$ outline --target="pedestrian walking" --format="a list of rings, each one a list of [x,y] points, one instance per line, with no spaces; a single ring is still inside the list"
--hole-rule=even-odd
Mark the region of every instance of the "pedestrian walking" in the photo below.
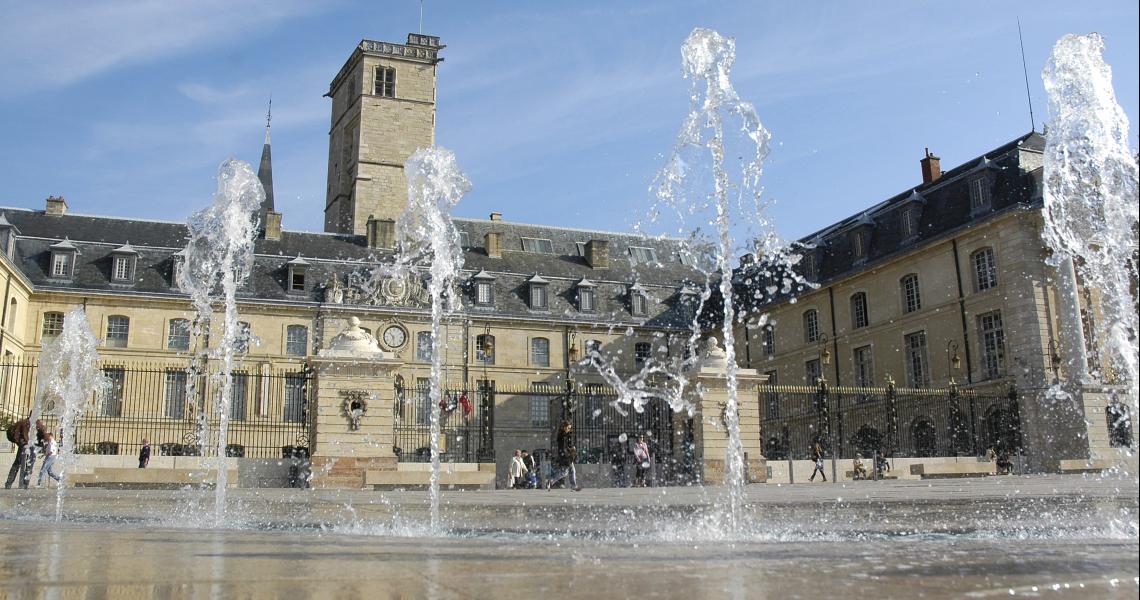
[[[634,455],[636,460],[635,469],[635,476],[634,487],[646,487],[648,474],[652,466],[652,457],[644,435],[640,435],[637,441],[634,445]]]
[[[44,460],[40,469],[37,482],[37,487],[43,487],[45,474],[54,479],[57,483],[61,481],[60,475],[51,471],[58,457],[59,448],[54,436],[51,432],[46,432],[43,446],[44,454]]]
[[[35,461],[35,447],[31,441],[31,431],[30,420],[26,418],[9,425],[6,433],[9,441],[16,445],[17,451],[6,481],[5,489],[10,489],[19,475],[19,488],[28,489]],[[42,421],[36,420],[36,432],[37,444],[42,444],[46,430]]]
[[[817,473],[821,475],[823,482],[827,481],[826,475],[824,471],[824,457],[821,445],[817,442],[814,446],[813,450],[814,456],[814,469],[808,481],[814,481],[814,478]]]
[[[523,449],[522,454],[523,463],[527,470],[524,477],[525,481],[524,487],[528,489],[534,489],[538,487],[539,483],[538,468],[538,464],[535,457],[527,451]]]
[[[566,478],[573,491],[580,491],[576,477],[575,462],[577,451],[573,441],[573,428],[571,422],[567,420],[562,422],[556,437],[557,449],[557,470],[553,478],[547,482],[546,489],[550,490],[553,485]]]
[[[522,488],[525,484],[525,476],[528,470],[522,458],[522,453],[520,449],[516,449],[510,463],[508,474],[509,473],[508,488]]]
[[[139,468],[142,469],[148,466],[151,455],[151,448],[149,440],[147,438],[143,438],[142,445],[139,456]]]

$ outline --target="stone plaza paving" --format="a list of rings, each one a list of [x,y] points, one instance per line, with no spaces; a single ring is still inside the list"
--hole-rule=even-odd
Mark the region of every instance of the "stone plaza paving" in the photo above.
[[[695,598],[820,598],[842,593],[862,597],[1137,597],[1140,568],[1137,541],[1138,485],[1133,477],[1028,476],[957,480],[859,482],[843,484],[752,485],[746,490],[746,528],[737,534],[725,534],[719,515],[725,501],[723,488],[473,491],[444,493],[444,535],[429,535],[425,528],[426,492],[233,489],[228,504],[230,518],[222,528],[212,528],[212,491],[67,490],[64,523],[55,523],[55,494],[52,490],[0,491],[0,586],[5,597],[153,597],[532,598],[536,597]]]

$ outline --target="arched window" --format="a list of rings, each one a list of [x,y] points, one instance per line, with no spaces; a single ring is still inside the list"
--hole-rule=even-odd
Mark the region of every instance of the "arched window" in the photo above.
[[[921,300],[919,284],[919,280],[917,274],[908,274],[901,279],[900,282],[904,312],[909,313],[917,311],[921,309]]]
[[[112,348],[125,348],[128,344],[130,321],[128,317],[120,315],[113,315],[108,317],[106,335],[106,346]]]
[[[308,330],[306,326],[300,325],[290,325],[287,327],[286,346],[286,354],[292,356],[305,356],[308,352]]]
[[[168,326],[168,337],[167,344],[169,349],[178,350],[188,350],[190,345],[191,329],[190,321],[186,319],[170,319]]]
[[[868,326],[869,322],[868,315],[867,296],[865,292],[859,292],[852,295],[850,299],[850,308],[852,323],[852,328],[856,329]]]
[[[996,286],[998,282],[996,264],[992,248],[987,247],[976,251],[971,255],[971,262],[974,272],[974,288],[976,292],[984,291],[992,288]]]
[[[548,338],[533,338],[531,341],[530,360],[531,364],[537,366],[550,366],[550,344]]]
[[[1119,403],[1113,403],[1106,407],[1106,419],[1109,435],[1110,447],[1132,448],[1132,426],[1128,407]]]
[[[818,322],[818,313],[814,308],[803,313],[803,325],[804,339],[805,343],[813,343],[817,341],[819,337]]]

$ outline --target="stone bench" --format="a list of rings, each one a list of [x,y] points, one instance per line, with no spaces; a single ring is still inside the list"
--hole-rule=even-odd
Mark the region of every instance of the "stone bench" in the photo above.
[[[418,470],[377,471],[370,470],[365,473],[365,486],[378,490],[407,489],[427,489],[430,484],[430,471]],[[495,473],[491,471],[441,471],[439,482],[441,489],[495,489]]]
[[[941,462],[937,463],[920,463],[910,465],[910,474],[919,476],[924,479],[937,478],[972,477],[980,477],[996,475],[996,464],[987,462]]]
[[[1064,459],[1058,461],[1057,470],[1061,473],[1099,473],[1106,470],[1111,469],[1114,465],[1112,461],[1107,459]]]
[[[92,473],[77,473],[69,476],[69,482],[76,487],[91,487],[133,489],[176,489],[188,486],[205,487],[214,487],[218,471],[204,469],[150,468],[144,469],[120,467],[96,467]],[[237,487],[238,473],[236,469],[227,469],[227,487]]]
[[[855,481],[871,481],[876,479],[871,473],[868,473],[866,477],[856,479],[854,470],[845,471],[845,478]],[[898,479],[898,475],[880,473],[877,478],[878,480]]]

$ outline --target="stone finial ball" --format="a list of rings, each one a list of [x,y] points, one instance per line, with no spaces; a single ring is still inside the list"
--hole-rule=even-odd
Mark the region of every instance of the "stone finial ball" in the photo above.
[[[359,326],[361,322],[359,318],[355,316],[353,316],[349,318],[349,323],[350,327],[357,327]]]

